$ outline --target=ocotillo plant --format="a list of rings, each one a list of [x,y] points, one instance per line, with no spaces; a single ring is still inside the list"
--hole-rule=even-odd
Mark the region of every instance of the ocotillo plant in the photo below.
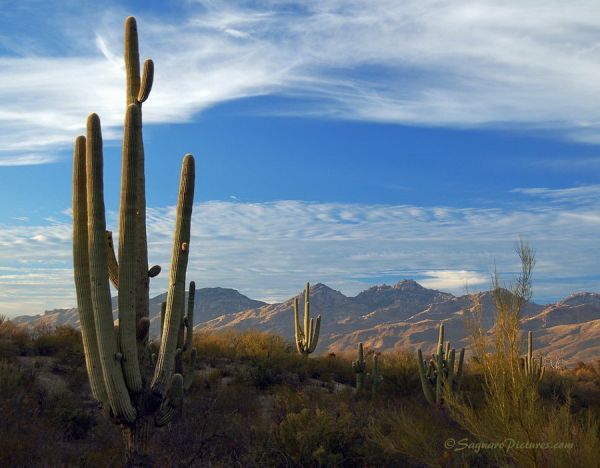
[[[293,308],[294,312],[295,337],[297,349],[300,354],[307,356],[314,351],[317,345],[319,336],[320,328],[321,316],[319,315],[316,320],[310,318],[310,310],[309,293],[310,287],[309,283],[306,283],[305,292],[304,315],[304,328],[301,329],[299,320],[298,301],[298,297],[294,298]]]
[[[524,374],[532,383],[536,384],[540,382],[543,377],[545,369],[541,354],[537,362],[533,357],[533,334],[530,330],[528,333],[528,347],[527,356],[520,360],[521,367],[520,368]]]
[[[444,350],[444,326],[442,323],[439,328],[439,334],[437,350],[428,363],[424,361],[421,349],[418,350],[418,364],[422,387],[425,397],[430,404],[435,404],[440,405],[443,400],[443,396],[444,392],[458,392],[461,383],[464,355],[464,348],[460,350],[459,358],[456,370],[455,369],[455,348],[450,349],[450,343],[448,342]]]
[[[372,396],[375,397],[383,380],[383,377],[380,372],[379,367],[379,353],[375,352],[373,355],[373,366],[371,374],[370,374],[372,386]]]
[[[364,381],[365,377],[366,363],[364,359],[363,344],[362,342],[358,344],[358,356],[357,360],[352,361],[352,367],[356,375],[356,390],[357,394],[362,392],[364,388]]]
[[[154,370],[150,366],[148,343],[149,328],[148,307],[148,280],[157,273],[158,266],[148,270],[145,217],[144,157],[142,136],[141,105],[148,97],[153,81],[153,61],[145,61],[143,75],[140,80],[137,29],[135,18],[129,17],[125,23],[125,60],[127,75],[127,107],[124,132],[120,211],[118,257],[114,255],[111,235],[106,232],[103,179],[103,157],[100,118],[92,113],[87,120],[87,135],[76,138],[74,153],[73,196],[73,248],[76,291],[87,370],[93,394],[114,420],[124,428],[128,465],[138,464],[143,458],[150,427],[167,424],[181,405],[184,387],[184,376],[174,372],[175,356],[181,353],[178,343],[179,329],[183,319],[186,272],[188,262],[195,173],[194,158],[187,154],[183,160],[177,207],[170,279],[160,343]],[[109,277],[118,288],[119,325],[117,330],[113,323]]]

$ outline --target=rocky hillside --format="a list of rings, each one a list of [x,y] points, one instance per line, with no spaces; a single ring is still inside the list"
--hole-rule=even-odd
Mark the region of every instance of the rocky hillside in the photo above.
[[[442,320],[446,323],[447,337],[456,347],[468,345],[465,317],[473,308],[476,301],[481,304],[483,324],[488,329],[492,326],[495,310],[490,292],[459,296],[425,288],[410,279],[391,286],[385,285],[372,287],[351,298],[321,283],[311,286],[311,316],[322,315],[321,334],[317,352],[334,352],[353,349],[360,340],[368,347],[385,350],[397,347],[433,349],[437,336],[437,327]],[[535,349],[552,359],[572,364],[579,360],[590,361],[600,357],[600,293],[577,293],[557,303],[546,306],[528,302],[523,312],[523,329],[534,331]],[[268,304],[250,299],[234,290],[221,288],[205,288],[197,291],[195,314],[198,328],[216,331],[228,328],[266,330],[293,340],[293,298],[279,304]],[[43,316],[20,316],[15,321],[37,325],[57,325],[68,324],[78,327],[77,309],[48,310]],[[151,334],[158,334],[160,304],[165,298],[164,294],[151,299]],[[304,299],[303,291],[299,296],[301,303]]]

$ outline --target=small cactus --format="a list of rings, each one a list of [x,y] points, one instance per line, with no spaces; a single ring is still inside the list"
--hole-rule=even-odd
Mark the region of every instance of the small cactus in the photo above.
[[[310,310],[309,293],[310,287],[309,283],[306,283],[305,293],[304,316],[304,330],[301,329],[299,320],[298,301],[298,297],[294,298],[293,306],[294,314],[295,336],[297,349],[300,354],[307,356],[314,351],[317,345],[320,331],[321,316],[319,315],[316,320],[310,318]]]
[[[356,393],[362,393],[364,387],[366,364],[364,357],[363,343],[362,342],[358,344],[358,359],[352,362],[352,367],[356,375]]]
[[[523,373],[532,383],[536,384],[540,382],[544,376],[545,368],[543,365],[543,359],[541,355],[537,361],[533,358],[533,334],[530,330],[528,333],[528,347],[527,356],[520,359],[520,368]]]
[[[455,372],[455,349],[450,347],[449,341],[444,348],[444,326],[442,323],[439,328],[439,334],[437,351],[428,362],[424,361],[421,349],[418,350],[418,363],[423,392],[426,399],[430,404],[440,405],[443,401],[443,394],[445,391],[452,392],[459,392],[463,369],[464,353],[464,347],[460,351],[458,364]]]

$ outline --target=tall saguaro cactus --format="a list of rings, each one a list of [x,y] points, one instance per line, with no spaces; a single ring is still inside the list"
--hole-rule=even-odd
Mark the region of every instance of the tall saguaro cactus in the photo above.
[[[455,349],[450,347],[450,342],[447,342],[444,349],[444,326],[442,323],[439,328],[439,333],[437,351],[428,362],[424,361],[421,349],[418,349],[418,361],[419,373],[425,398],[431,404],[441,405],[443,399],[444,392],[457,392],[460,388],[464,357],[464,347],[460,352],[457,366],[455,371]]]
[[[130,16],[125,23],[125,58],[127,73],[127,106],[124,130],[118,256],[113,251],[112,233],[106,230],[104,195],[102,140],[100,118],[92,113],[87,120],[87,135],[78,137],[75,142],[73,180],[73,251],[75,280],[86,364],[93,395],[116,421],[123,426],[126,439],[128,465],[137,464],[145,451],[149,427],[167,424],[180,409],[185,384],[183,375],[175,370],[175,357],[183,352],[183,343],[178,342],[179,327],[184,321],[186,270],[188,261],[195,175],[194,158],[189,154],[184,157],[181,174],[169,286],[161,329],[161,338],[154,371],[150,365],[148,342],[149,323],[148,296],[149,278],[157,275],[161,267],[148,268],[145,211],[144,155],[142,136],[141,104],[148,98],[153,81],[153,62],[146,60],[142,78],[140,74],[136,21]],[[119,327],[114,327],[109,279],[118,290]],[[196,351],[192,349],[193,312],[188,311],[187,345],[189,353],[195,358]],[[196,286],[191,282],[191,297]]]
[[[300,326],[298,306],[298,297],[294,297],[293,307],[294,313],[295,339],[298,352],[303,355],[307,356],[314,351],[317,345],[320,329],[321,316],[319,315],[316,320],[310,318],[310,303],[309,298],[310,288],[310,284],[306,282],[305,292],[304,315],[304,325],[303,330]]]

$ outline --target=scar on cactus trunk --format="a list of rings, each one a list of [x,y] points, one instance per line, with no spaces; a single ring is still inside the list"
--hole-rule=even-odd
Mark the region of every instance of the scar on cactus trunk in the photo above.
[[[298,306],[298,297],[294,298],[293,306],[294,314],[295,338],[297,349],[299,353],[306,357],[315,350],[318,341],[320,329],[321,318],[320,314],[315,321],[310,318],[310,304],[309,299],[310,287],[309,283],[306,283],[305,291],[304,314],[304,326],[303,330],[300,326]]]
[[[167,424],[180,410],[185,385],[183,375],[175,370],[175,357],[182,352],[183,343],[178,343],[179,331],[184,321],[186,271],[188,261],[196,163],[191,155],[186,155],[183,160],[176,214],[176,219],[169,287],[165,307],[160,344],[156,354],[156,367],[152,370],[149,351],[148,280],[161,272],[157,265],[148,270],[145,216],[144,158],[142,136],[141,104],[148,98],[153,80],[153,64],[148,59],[144,65],[144,73],[140,78],[136,19],[129,17],[125,23],[125,58],[127,74],[127,108],[124,128],[118,255],[114,252],[111,232],[106,230],[104,195],[102,138],[100,118],[92,113],[87,120],[87,135],[76,138],[74,150],[73,189],[73,252],[76,292],[87,371],[93,395],[115,422],[123,428],[127,466],[143,466],[148,464],[147,449],[149,435],[153,427]],[[114,327],[109,279],[118,290],[119,327]],[[193,312],[188,311],[186,345],[191,348],[193,325]],[[196,349],[188,349],[190,356],[192,373]]]
[[[417,356],[419,373],[425,398],[430,404],[441,405],[443,401],[444,392],[459,392],[462,376],[464,356],[464,348],[460,350],[459,358],[456,370],[455,369],[455,348],[450,349],[450,342],[447,342],[444,349],[444,326],[442,323],[439,328],[438,344],[436,353],[432,354],[432,358],[427,362],[424,359],[420,348]]]

